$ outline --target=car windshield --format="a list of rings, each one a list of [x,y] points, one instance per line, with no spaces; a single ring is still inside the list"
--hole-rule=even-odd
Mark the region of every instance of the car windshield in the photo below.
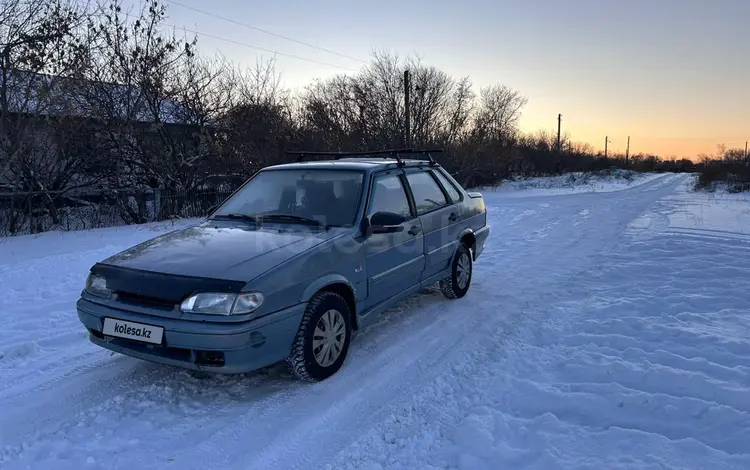
[[[316,222],[326,226],[350,226],[354,224],[362,191],[364,176],[363,172],[357,171],[310,169],[297,170],[265,170],[260,172],[241,189],[230,198],[212,215],[216,218],[225,217],[240,218],[245,215],[249,221],[254,217],[269,220],[287,222]]]

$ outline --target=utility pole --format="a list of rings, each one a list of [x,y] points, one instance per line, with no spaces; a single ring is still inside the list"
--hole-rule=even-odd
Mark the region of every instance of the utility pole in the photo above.
[[[561,120],[562,114],[558,114],[558,125],[557,134],[556,157],[556,170],[558,174],[562,174],[561,147]]]
[[[411,146],[410,123],[411,125],[410,112],[410,79],[409,72],[407,69],[404,73],[404,92],[405,120],[405,127],[404,144],[405,148],[410,148]]]
[[[625,163],[626,167],[628,165],[629,155],[630,137],[631,136],[628,136],[627,143],[627,145],[625,157]]]
[[[608,136],[605,136],[605,145],[604,156],[605,160],[607,158],[608,150],[608,145],[609,139],[608,141]]]
[[[745,144],[745,153],[744,155],[746,163],[748,160],[748,141],[746,141]]]

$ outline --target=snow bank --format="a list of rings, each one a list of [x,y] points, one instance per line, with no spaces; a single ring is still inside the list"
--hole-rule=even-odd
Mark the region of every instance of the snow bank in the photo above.
[[[494,188],[484,188],[483,192],[499,192],[506,196],[524,197],[533,196],[572,194],[591,192],[612,192],[640,185],[665,175],[658,173],[644,173],[617,169],[597,172],[575,172],[557,176],[522,178],[506,181]]]
[[[92,250],[115,254],[120,249],[151,238],[163,233],[196,223],[201,219],[184,219],[180,220],[121,226],[75,231],[51,231],[38,234],[7,237],[0,237],[0,265],[66,254]]]
[[[663,198],[629,224],[630,233],[645,232],[655,235],[664,233],[675,234],[685,237],[696,237],[700,239],[748,241],[750,234],[750,193],[736,193],[695,191],[693,178],[689,178],[681,185],[680,190]]]

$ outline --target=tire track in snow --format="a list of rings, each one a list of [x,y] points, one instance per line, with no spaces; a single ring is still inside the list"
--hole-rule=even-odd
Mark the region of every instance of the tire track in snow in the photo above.
[[[377,347],[377,355],[357,355],[339,375],[322,383],[300,388],[284,402],[278,402],[268,413],[282,415],[274,419],[275,427],[262,436],[253,435],[252,429],[256,424],[253,408],[239,417],[239,425],[215,434],[211,442],[206,441],[195,449],[202,465],[209,465],[213,468],[232,468],[248,455],[253,462],[247,468],[308,468],[319,465],[330,449],[321,446],[318,455],[309,438],[320,439],[320,427],[327,429],[324,441],[341,445],[355,437],[362,424],[356,420],[341,419],[351,414],[367,410],[367,420],[375,420],[387,412],[385,405],[403,395],[417,383],[428,382],[441,371],[436,366],[491,315],[497,315],[495,309],[481,311],[461,312],[461,305],[455,304],[445,309],[445,305],[434,305],[421,312],[415,330],[408,333],[411,338],[405,338],[406,334],[387,334],[385,330],[399,325],[388,322],[380,326],[380,334],[370,337],[367,330],[357,337],[370,345],[353,344],[354,350],[381,343],[385,336],[389,336],[387,348]],[[252,435],[252,442],[246,442],[240,456],[214,448],[217,441],[228,447],[241,447],[238,442]],[[185,458],[177,458],[164,468],[182,468],[195,459],[195,454]],[[508,296],[477,289],[467,300],[483,295],[492,295],[498,300],[510,301]],[[320,403],[314,399],[320,395],[330,397],[332,401]],[[449,339],[439,333],[447,329],[452,332]],[[295,410],[294,415],[284,415],[289,406]],[[394,363],[401,363],[401,367],[386,367]],[[400,380],[406,376],[410,381]]]
[[[584,426],[617,426],[665,436],[672,441],[692,441],[704,447],[706,451],[744,468],[750,459],[746,444],[750,436],[750,406],[746,398],[750,376],[750,349],[745,336],[738,332],[735,320],[730,320],[734,330],[724,330],[725,314],[733,318],[729,305],[740,306],[750,301],[746,290],[726,282],[704,286],[698,295],[693,288],[706,278],[723,279],[729,266],[745,266],[746,255],[737,258],[737,253],[718,253],[712,246],[670,238],[628,244],[616,255],[607,257],[612,266],[608,272],[622,274],[630,280],[624,293],[619,278],[605,277],[591,293],[592,301],[609,298],[607,302],[594,303],[585,314],[587,319],[575,323],[562,338],[551,338],[539,347],[558,347],[561,358],[561,377],[557,392],[539,390],[538,393],[575,393],[577,403],[585,402],[589,405],[560,416]],[[648,253],[658,251],[660,262],[676,268],[673,275],[643,275],[654,261]],[[671,292],[657,308],[645,309],[640,306],[646,299],[660,299],[659,292],[665,288]],[[695,277],[686,296],[681,289],[673,289],[674,279],[681,275],[688,278]],[[594,402],[604,396],[619,400],[618,409],[606,410]],[[699,317],[701,322],[683,321],[678,318],[689,314]],[[537,399],[555,400],[550,396],[536,396]],[[671,296],[682,299],[679,303],[670,300]],[[747,280],[747,271],[739,274]],[[632,304],[622,300],[632,298]]]

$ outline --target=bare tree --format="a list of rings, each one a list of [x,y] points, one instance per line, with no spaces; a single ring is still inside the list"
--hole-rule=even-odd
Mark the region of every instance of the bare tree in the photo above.
[[[468,127],[475,108],[474,101],[475,97],[469,78],[465,77],[458,82],[449,99],[449,112],[442,133],[436,140],[447,146],[455,146],[463,136]]]
[[[726,162],[735,164],[740,163],[744,163],[746,160],[745,152],[744,149],[738,148],[730,148],[725,150],[721,156],[721,159]]]
[[[501,85],[491,85],[481,89],[464,138],[463,151],[454,158],[455,173],[466,185],[484,184],[504,178],[517,170],[521,155],[516,147],[517,125],[522,107],[526,104],[526,99],[516,91]]]
[[[36,207],[43,207],[55,225],[59,223],[56,200],[63,192],[85,183],[85,158],[78,152],[71,153],[70,141],[75,137],[81,142],[86,139],[81,130],[84,124],[71,93],[71,76],[75,75],[87,53],[85,32],[84,9],[78,4],[60,0],[48,0],[37,2],[22,0],[3,0],[0,4],[0,109],[0,181],[14,190],[33,191],[24,203]],[[32,215],[30,210],[18,211],[11,205],[9,212],[11,233],[21,224],[24,217]]]
[[[374,148],[397,147],[402,145],[405,132],[404,86],[403,71],[408,69],[411,74],[411,98],[410,102],[411,132],[415,145],[448,145],[457,143],[464,135],[474,109],[473,101],[474,97],[468,77],[457,81],[444,72],[434,67],[424,66],[418,58],[401,59],[398,55],[386,52],[375,52],[371,63],[362,68],[360,72],[352,76],[340,75],[327,80],[314,83],[302,98],[303,115],[302,123],[312,135],[312,141],[332,150],[339,147],[364,150]]]
[[[521,109],[526,105],[527,99],[518,92],[503,85],[496,84],[484,87],[480,91],[478,108],[474,120],[472,134],[482,139],[491,138],[500,140],[513,138],[517,132]]]
[[[41,117],[53,115],[65,115],[70,103],[66,103],[66,92],[60,78],[71,71],[79,62],[78,57],[83,44],[75,34],[76,28],[81,24],[82,12],[76,5],[60,0],[50,0],[39,2],[27,0],[0,0],[0,74],[0,176],[8,177],[8,171],[18,172],[25,165],[18,160],[28,154],[26,150],[33,141],[34,128]]]
[[[192,59],[195,41],[177,37],[174,33],[168,34],[164,31],[165,7],[157,0],[149,0],[137,14],[124,12],[120,0],[114,0],[110,3],[99,5],[99,21],[94,27],[98,38],[95,62],[88,75],[83,92],[90,114],[103,124],[98,132],[106,141],[111,166],[108,170],[113,187],[137,187],[153,181],[176,187],[191,186],[190,165],[194,162],[196,150],[191,139],[191,127],[199,118],[200,111],[186,112],[180,104],[180,98],[186,99],[189,91],[184,90],[187,81],[194,80],[196,76],[180,78],[178,71],[189,72],[193,64],[183,65]]]
[[[293,122],[291,97],[280,85],[280,78],[275,69],[275,60],[257,62],[254,68],[246,69],[233,69],[230,73],[231,78],[227,85],[231,91],[231,107],[221,116],[216,130],[221,140],[221,149],[219,159],[215,163],[217,172],[220,167],[222,173],[247,174],[262,166],[279,161],[290,141],[294,139],[296,130]]]

